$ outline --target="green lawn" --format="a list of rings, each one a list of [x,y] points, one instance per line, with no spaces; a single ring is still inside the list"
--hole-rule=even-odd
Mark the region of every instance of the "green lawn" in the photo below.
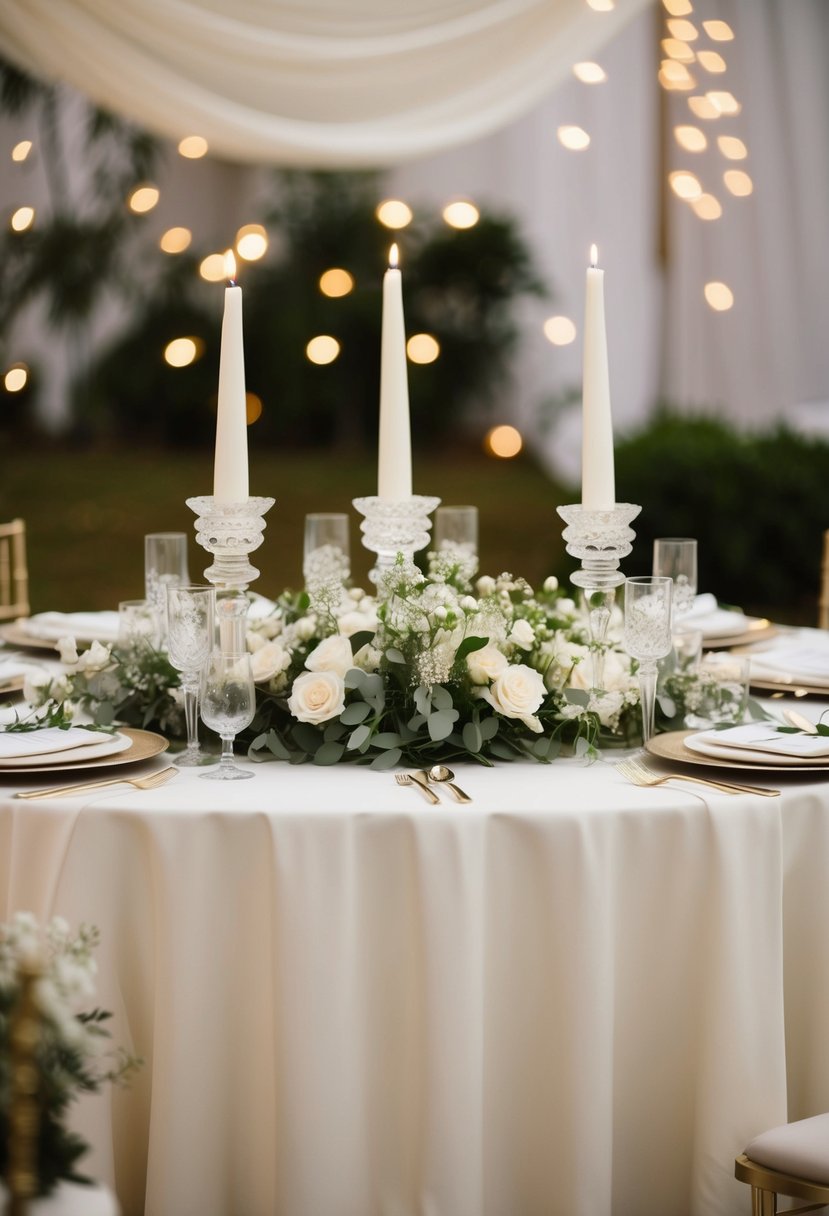
[[[6,450],[0,492],[0,520],[21,516],[27,523],[32,611],[100,609],[143,595],[143,537],[147,532],[181,530],[193,534],[194,517],[185,504],[186,497],[211,491],[212,452],[176,454],[165,451],[97,451],[53,450],[34,443]],[[446,505],[472,503],[480,507],[481,569],[494,575],[506,569],[536,582],[545,576],[562,553],[561,522],[555,511],[561,492],[528,458],[500,462],[474,452],[415,458],[415,490],[440,496]],[[251,448],[251,488],[254,493],[273,496],[277,502],[268,515],[264,544],[252,558],[263,574],[253,587],[266,595],[300,582],[304,515],[314,511],[350,511],[352,519],[352,564],[355,580],[364,583],[372,557],[360,544],[359,519],[350,500],[374,491],[377,471],[373,459],[336,454],[262,453]],[[192,540],[190,575],[199,582],[209,558]]]

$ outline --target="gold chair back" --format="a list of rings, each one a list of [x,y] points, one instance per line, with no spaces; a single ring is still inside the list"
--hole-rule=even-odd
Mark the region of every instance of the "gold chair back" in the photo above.
[[[26,558],[26,545],[25,524],[23,520],[18,519],[6,524],[0,524],[0,621],[16,619],[29,614],[28,577]]]
[[[829,629],[829,529],[824,534],[820,587],[818,627],[822,629]]]
[[[783,1173],[753,1161],[743,1153],[735,1160],[735,1177],[751,1186],[751,1216],[778,1216],[777,1196],[806,1200],[808,1205],[785,1209],[785,1216],[795,1216],[803,1213],[817,1211],[829,1205],[829,1186]]]
[[[9,1031],[10,1057],[10,1092],[7,1184],[9,1192],[8,1216],[26,1216],[30,1201],[38,1192],[37,1147],[39,1127],[39,1111],[38,1098],[40,1079],[36,1055],[40,1032],[40,1018],[34,995],[34,986],[39,974],[37,968],[31,967],[22,972],[20,994],[11,1016]]]

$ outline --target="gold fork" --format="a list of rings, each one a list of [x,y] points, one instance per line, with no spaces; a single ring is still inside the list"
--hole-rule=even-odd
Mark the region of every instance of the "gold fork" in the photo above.
[[[416,777],[408,773],[399,773],[395,774],[395,782],[401,786],[415,786],[420,789],[429,802],[434,805],[440,804],[440,798],[423,782]]]
[[[145,777],[119,777],[59,787],[54,787],[30,791],[18,792],[15,796],[22,799],[45,798],[57,797],[74,794],[125,783],[140,789],[153,789],[166,783],[178,770],[171,766]]]
[[[658,774],[637,760],[629,759],[618,763],[615,768],[634,784],[643,787],[654,786],[675,780],[691,782],[732,794],[748,793],[771,797],[778,796],[781,791],[754,786],[714,781],[701,777],[682,774]]]

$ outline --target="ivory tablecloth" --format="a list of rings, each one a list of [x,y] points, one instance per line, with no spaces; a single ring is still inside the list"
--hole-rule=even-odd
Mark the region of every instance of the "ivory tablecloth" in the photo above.
[[[734,1156],[760,1129],[829,1108],[829,784],[784,778],[778,799],[632,788],[606,763],[559,762],[461,771],[473,806],[430,808],[415,791],[363,769],[258,765],[255,780],[220,786],[186,770],[158,791],[103,792],[73,800],[18,802],[0,785],[0,913],[24,909],[101,927],[99,1002],[115,1012],[114,1037],[147,1060],[133,1090],[88,1099],[78,1123],[96,1142],[92,1171],[114,1186],[128,1216],[481,1216],[744,1216],[749,1196],[732,1177]]]

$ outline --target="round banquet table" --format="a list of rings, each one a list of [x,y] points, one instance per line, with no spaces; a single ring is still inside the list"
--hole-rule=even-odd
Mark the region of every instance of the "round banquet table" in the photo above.
[[[458,777],[475,801],[431,808],[416,791],[363,768],[257,764],[255,780],[220,785],[186,770],[157,790],[112,789],[60,800],[15,801],[11,781],[0,785],[0,913],[22,910],[100,926],[98,1002],[114,1012],[113,1039],[145,1058],[134,1086],[83,1100],[76,1124],[96,1146],[87,1169],[116,1189],[125,1216],[613,1216],[745,1216],[748,1190],[733,1179],[733,1157],[761,1129],[829,1108],[829,783],[801,776],[766,780],[782,789],[780,798],[723,795],[688,785],[642,789],[629,785],[610,763],[560,760],[551,765],[462,766]]]

